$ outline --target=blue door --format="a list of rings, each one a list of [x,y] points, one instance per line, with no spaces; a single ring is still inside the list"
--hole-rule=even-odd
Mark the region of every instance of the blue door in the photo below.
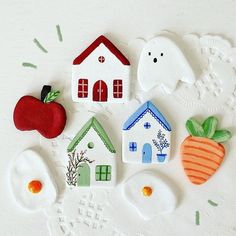
[[[150,144],[148,143],[147,143],[143,145],[142,154],[142,162],[145,163],[151,163],[152,159],[152,148]]]

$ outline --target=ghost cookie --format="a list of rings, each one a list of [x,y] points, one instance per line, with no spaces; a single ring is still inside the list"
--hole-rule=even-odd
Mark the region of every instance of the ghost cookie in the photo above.
[[[57,190],[56,185],[45,162],[43,160],[39,154],[31,150],[26,150],[17,157],[12,166],[10,176],[10,180],[12,192],[18,204],[25,209],[31,211],[35,211],[43,209],[49,207],[53,203],[54,203],[57,197]]]
[[[132,176],[124,183],[123,188],[123,194],[125,198],[130,204],[134,206],[140,215],[142,217],[146,220],[149,220],[157,215],[162,214],[171,213],[175,209],[176,205],[176,198],[170,187],[153,172],[149,171],[144,171],[136,174]]]
[[[138,66],[138,79],[141,86],[146,92],[158,85],[164,89],[166,93],[172,93],[175,89],[179,80],[191,84],[195,83],[195,77],[192,69],[181,51],[174,42],[167,38],[162,36],[157,36],[159,37],[154,38],[147,42],[142,50]]]

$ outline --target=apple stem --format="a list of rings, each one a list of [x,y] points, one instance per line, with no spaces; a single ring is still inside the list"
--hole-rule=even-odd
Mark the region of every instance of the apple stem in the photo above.
[[[41,91],[41,101],[44,102],[44,100],[48,93],[51,92],[52,87],[49,85],[44,85]]]

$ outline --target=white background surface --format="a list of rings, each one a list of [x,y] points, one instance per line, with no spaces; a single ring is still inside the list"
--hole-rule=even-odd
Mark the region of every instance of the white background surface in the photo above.
[[[148,38],[165,29],[181,34],[190,33],[204,34],[208,33],[222,35],[235,45],[236,39],[235,23],[236,19],[236,1],[216,0],[181,0],[177,1],[163,0],[122,0],[118,1],[108,0],[35,1],[17,0],[6,1],[0,0],[0,56],[1,60],[0,71],[0,148],[1,152],[0,165],[0,235],[34,236],[49,235],[47,224],[47,219],[43,213],[27,214],[17,207],[10,193],[8,182],[8,172],[11,162],[19,152],[28,147],[40,145],[39,135],[33,132],[25,134],[16,130],[12,121],[12,114],[15,104],[20,97],[26,94],[39,95],[42,85],[50,83],[60,90],[64,89],[66,107],[71,111],[76,107],[70,99],[71,62],[84,47],[99,35],[104,33],[123,49],[129,41],[139,37]],[[133,236],[142,235],[188,235],[236,235],[235,215],[236,209],[236,190],[233,182],[236,162],[234,155],[223,165],[217,176],[212,177],[216,180],[201,188],[196,188],[188,183],[181,169],[178,154],[178,144],[174,145],[173,160],[169,165],[160,170],[178,182],[178,190],[181,199],[179,207],[173,215],[157,219],[155,222],[146,224],[149,229],[144,232],[130,233],[113,233],[107,231],[107,235],[129,235]],[[197,111],[192,111],[188,114],[181,114],[182,110],[172,112],[165,102],[169,100],[162,99],[160,107],[164,113],[169,115],[178,135],[182,132],[179,141],[185,136],[184,125],[185,119]],[[47,54],[40,51],[32,41],[36,37],[48,50]],[[195,210],[201,210],[201,226],[196,227],[194,220]],[[58,23],[61,27],[64,39],[62,43],[58,41],[55,27]],[[21,67],[23,61],[29,61],[39,66],[37,70]],[[120,174],[119,181],[141,168],[135,168],[130,173],[124,168]],[[218,208],[213,208],[207,204],[208,197],[220,203]],[[120,138],[112,138],[116,145],[120,148]],[[83,118],[75,131],[76,132],[87,119]],[[41,151],[48,155],[49,150],[42,146]],[[115,129],[111,122],[104,127]],[[229,116],[228,126],[232,126],[232,120]],[[122,120],[126,118],[127,114],[123,114]],[[175,118],[175,112],[181,113]],[[123,221],[131,221],[130,220],[123,217]],[[95,232],[89,235],[99,235]]]

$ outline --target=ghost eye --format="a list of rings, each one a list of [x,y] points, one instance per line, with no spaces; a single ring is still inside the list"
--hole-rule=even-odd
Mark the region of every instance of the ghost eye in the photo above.
[[[162,53],[159,55],[163,56],[165,54]]]
[[[151,56],[151,52],[148,52],[148,55]]]

